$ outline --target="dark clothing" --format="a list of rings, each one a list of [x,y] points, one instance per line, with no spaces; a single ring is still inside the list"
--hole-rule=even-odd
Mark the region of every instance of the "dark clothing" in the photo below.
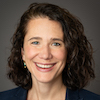
[[[95,94],[89,91],[83,89],[79,90],[73,91],[69,89],[67,89],[66,92],[66,99],[64,100],[100,100],[100,95]],[[27,90],[26,90],[21,87],[20,87],[10,90],[2,92],[0,92],[0,100],[26,100],[27,94]]]

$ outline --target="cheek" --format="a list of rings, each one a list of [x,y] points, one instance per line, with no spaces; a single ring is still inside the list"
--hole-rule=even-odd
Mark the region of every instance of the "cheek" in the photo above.
[[[54,51],[56,52],[52,55],[56,56],[54,57],[60,60],[66,60],[67,56],[67,51],[62,49],[60,50]]]
[[[37,52],[38,51],[30,47],[26,47],[25,50],[25,58],[31,59],[32,58],[36,56]]]

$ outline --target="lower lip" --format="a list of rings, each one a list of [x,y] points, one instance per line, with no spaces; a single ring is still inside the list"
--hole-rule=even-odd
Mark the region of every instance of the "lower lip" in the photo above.
[[[49,68],[41,68],[39,67],[35,64],[38,71],[44,72],[48,72],[52,70],[54,68],[55,64],[51,67]]]

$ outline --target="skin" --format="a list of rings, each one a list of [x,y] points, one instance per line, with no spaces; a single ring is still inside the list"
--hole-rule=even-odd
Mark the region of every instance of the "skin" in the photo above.
[[[31,74],[32,78],[32,87],[28,92],[27,100],[65,100],[66,87],[63,85],[62,80],[62,72],[65,66],[67,57],[67,53],[63,40],[63,33],[62,28],[59,22],[51,20],[48,18],[42,18],[38,17],[40,18],[36,18],[29,21],[27,28],[27,33],[25,36],[24,41],[24,45],[21,51],[22,51],[22,57],[23,59],[26,63],[27,67]],[[42,65],[50,66],[52,67],[47,69],[41,68],[40,68]],[[39,68],[37,64],[39,64],[40,67]]]

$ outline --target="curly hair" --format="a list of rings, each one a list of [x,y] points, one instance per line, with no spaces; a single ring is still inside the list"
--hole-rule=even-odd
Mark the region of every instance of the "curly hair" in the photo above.
[[[28,90],[29,89],[32,87],[32,81],[31,74],[26,67],[26,69],[25,70],[24,66],[21,53],[21,48],[23,48],[24,38],[27,33],[27,30],[26,30],[28,22],[33,19],[39,17],[47,17],[51,20],[58,21],[61,25],[63,30],[64,36],[64,41],[67,52],[68,52],[67,57],[66,65],[62,73],[62,80],[64,85],[73,90],[83,88],[89,81],[91,79],[95,78],[95,76],[94,71],[92,67],[93,63],[93,56],[92,58],[93,51],[92,47],[90,43],[87,39],[84,33],[84,29],[83,26],[80,21],[67,10],[60,7],[59,6],[47,3],[32,3],[29,7],[24,13],[21,18],[16,30],[12,38],[12,45],[11,54],[8,59],[8,66],[10,67],[9,70],[8,74],[7,74],[10,80],[11,79],[17,86],[21,86],[24,88]]]

